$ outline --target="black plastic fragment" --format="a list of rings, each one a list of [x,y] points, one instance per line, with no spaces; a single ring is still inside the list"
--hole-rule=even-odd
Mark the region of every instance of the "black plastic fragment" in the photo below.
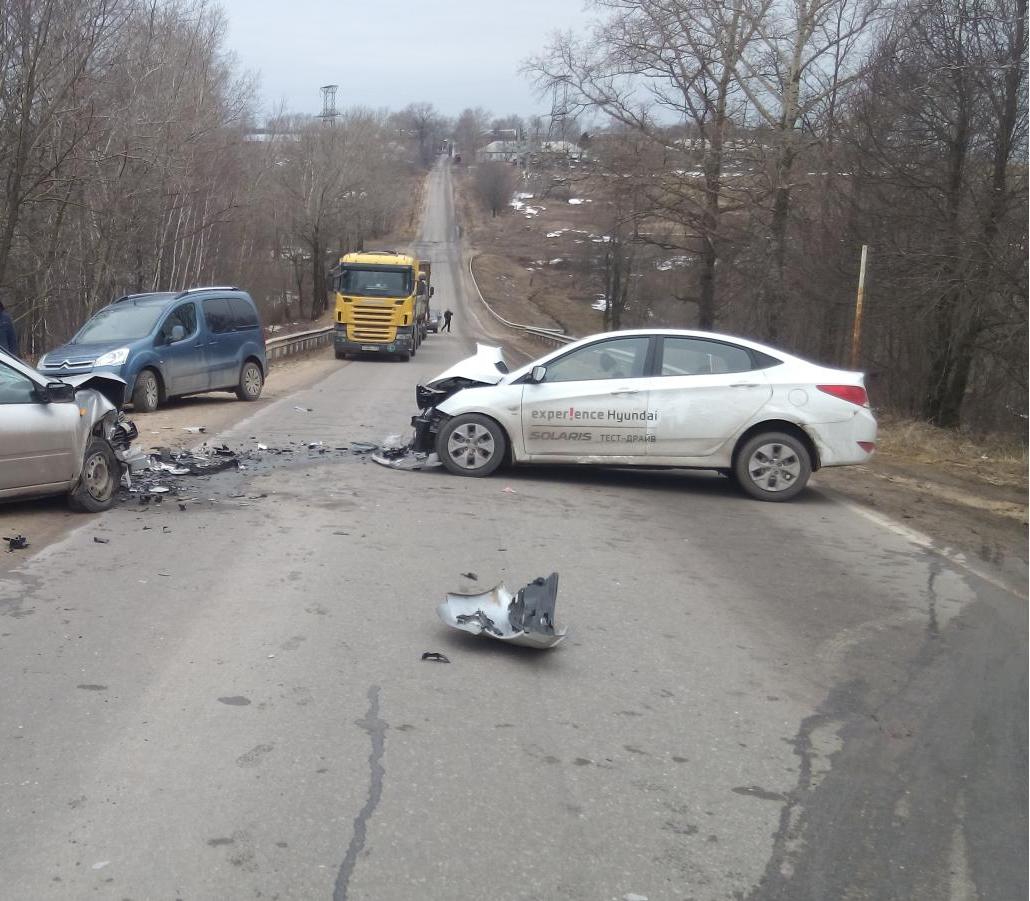
[[[94,543],[101,544],[106,544],[110,543],[110,539],[94,536],[93,539]]]
[[[12,537],[5,537],[2,539],[8,543],[8,551],[11,552],[29,547],[29,543],[26,537],[20,533]]]
[[[430,661],[444,663],[450,663],[450,660],[444,655],[438,652],[425,651],[422,655],[421,659],[424,661],[428,660]]]
[[[470,571],[466,573],[460,573],[461,577],[468,579],[472,581],[479,581],[476,573]]]
[[[509,606],[509,621],[513,630],[554,635],[554,613],[558,588],[558,573],[552,573],[548,578],[538,577],[521,589]]]

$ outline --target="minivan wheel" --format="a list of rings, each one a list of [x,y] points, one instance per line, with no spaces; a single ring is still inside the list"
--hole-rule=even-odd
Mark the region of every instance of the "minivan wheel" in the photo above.
[[[260,367],[256,362],[249,360],[242,366],[236,393],[237,397],[244,401],[256,401],[260,397],[263,386],[263,375]]]
[[[104,438],[92,437],[86,449],[83,461],[83,467],[78,484],[69,496],[69,505],[74,509],[86,512],[101,512],[107,510],[112,505],[120,480],[120,465],[110,444]]]
[[[463,476],[480,477],[491,475],[501,464],[507,452],[507,438],[502,428],[491,419],[483,415],[470,413],[457,416],[449,420],[439,429],[436,442],[436,450],[439,458],[450,473]]]
[[[151,369],[144,369],[137,376],[133,390],[132,397],[133,408],[137,412],[152,412],[156,410],[159,404],[160,394],[159,386],[156,374]]]
[[[746,493],[759,500],[776,502],[789,500],[802,491],[808,483],[812,471],[809,451],[799,439],[787,433],[770,432],[756,435],[740,448],[735,459],[734,472],[737,482]]]

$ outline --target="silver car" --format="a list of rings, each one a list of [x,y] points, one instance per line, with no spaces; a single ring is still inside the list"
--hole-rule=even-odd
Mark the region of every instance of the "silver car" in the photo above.
[[[51,381],[23,362],[0,349],[0,500],[67,493],[72,508],[97,513],[110,507],[118,490],[126,454],[138,431],[119,411],[125,388],[124,380],[112,375],[86,375]]]

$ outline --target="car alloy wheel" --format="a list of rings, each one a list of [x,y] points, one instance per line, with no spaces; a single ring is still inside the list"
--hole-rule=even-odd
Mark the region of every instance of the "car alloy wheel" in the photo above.
[[[441,461],[450,472],[457,475],[479,477],[490,475],[502,464],[507,453],[507,438],[502,427],[490,418],[480,414],[471,413],[460,415],[445,423],[439,431],[436,443],[436,449]]]
[[[733,468],[740,487],[753,497],[765,501],[786,501],[800,493],[806,486],[812,471],[812,463],[808,449],[799,438],[784,432],[771,432],[756,435],[740,448]]]
[[[467,423],[452,432],[449,437],[447,447],[448,456],[464,469],[473,470],[479,469],[492,459],[496,451],[493,435],[484,427],[477,423]]]

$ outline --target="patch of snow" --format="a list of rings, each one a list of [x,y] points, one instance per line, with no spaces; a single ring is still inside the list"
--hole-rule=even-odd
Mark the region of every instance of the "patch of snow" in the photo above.
[[[551,265],[557,265],[563,262],[563,258],[556,258],[549,261],[550,266]]]
[[[581,198],[570,198],[567,202],[571,205],[578,205],[583,203],[585,201]]]
[[[689,267],[694,262],[694,258],[689,256],[679,255],[656,263],[656,270],[666,272],[675,269],[683,269]]]
[[[562,235],[564,230],[558,230],[556,231],[550,232],[546,234],[546,238],[556,238]]]

